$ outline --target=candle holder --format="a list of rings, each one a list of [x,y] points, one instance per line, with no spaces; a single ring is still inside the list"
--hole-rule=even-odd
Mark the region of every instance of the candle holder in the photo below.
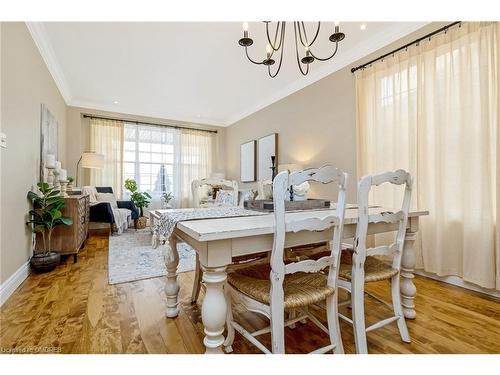
[[[54,183],[53,184],[54,188],[58,189],[59,190],[61,189],[61,185],[59,180],[60,170],[56,168],[56,169],[53,170],[54,179]]]
[[[55,177],[54,173],[55,169],[54,167],[47,167],[46,165],[46,169],[48,170],[47,180],[47,184],[48,183],[50,187],[54,187]]]
[[[61,180],[60,182],[59,180],[60,186],[60,195],[63,197],[68,197],[67,190],[68,180]]]

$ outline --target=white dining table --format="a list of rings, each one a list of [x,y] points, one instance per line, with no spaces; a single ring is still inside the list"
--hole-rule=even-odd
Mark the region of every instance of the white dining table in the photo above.
[[[274,227],[274,215],[270,213],[265,215],[255,216],[215,218],[178,222],[169,240],[171,252],[167,258],[167,278],[165,290],[167,298],[167,318],[175,318],[179,311],[178,299],[179,285],[177,281],[177,268],[179,261],[176,243],[180,240],[189,244],[198,254],[206,290],[202,305],[202,319],[204,327],[206,353],[222,353],[227,306],[223,288],[227,278],[226,267],[231,264],[234,257],[256,254],[272,250]],[[415,262],[414,244],[419,227],[419,217],[428,215],[428,211],[412,211],[409,215],[402,260],[400,289],[404,314],[407,319],[416,319],[415,302],[416,288],[413,282]],[[286,234],[285,247],[291,247],[325,242],[332,239],[332,229],[319,232],[304,231],[295,233],[291,232]],[[308,218],[324,218],[332,215],[333,209],[302,211],[286,213],[286,221],[293,221]],[[350,204],[346,210],[344,232],[344,238],[354,238],[357,221],[357,208]],[[374,222],[368,225],[368,234],[382,233],[397,230],[397,224]],[[369,212],[370,216],[384,212],[394,212],[398,210],[384,207],[372,207]],[[155,210],[154,215],[168,215],[169,210]]]

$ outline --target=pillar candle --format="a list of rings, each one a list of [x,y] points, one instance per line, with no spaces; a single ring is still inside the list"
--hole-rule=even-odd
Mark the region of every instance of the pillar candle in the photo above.
[[[60,161],[56,161],[55,164],[55,170],[60,171],[61,169],[61,163]]]
[[[67,171],[65,169],[61,169],[60,172],[59,177],[59,181],[67,181]]]
[[[51,154],[47,154],[46,156],[46,160],[45,164],[46,168],[55,168],[55,161],[56,163],[55,155]]]

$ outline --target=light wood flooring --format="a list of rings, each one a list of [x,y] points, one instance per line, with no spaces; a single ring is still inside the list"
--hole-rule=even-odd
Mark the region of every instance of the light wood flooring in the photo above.
[[[189,302],[193,272],[179,274],[181,310],[177,319],[166,319],[165,313],[164,277],[109,286],[107,279],[107,262],[108,240],[107,236],[93,236],[88,239],[85,250],[80,253],[76,265],[69,256],[54,272],[46,274],[32,274],[0,309],[0,353],[44,347],[65,353],[200,353],[204,352],[200,302],[193,306]],[[413,343],[405,344],[401,341],[395,323],[367,334],[369,353],[500,353],[500,300],[425,278],[416,277],[417,295],[417,320],[407,322]],[[311,323],[297,325],[295,329],[286,329],[287,353],[303,353],[328,344],[328,337]],[[253,313],[241,312],[236,306],[236,315],[247,328],[263,328],[267,321]],[[368,323],[387,315],[389,310],[368,298],[366,305]],[[341,320],[343,342],[346,353],[354,353],[352,328]],[[258,350],[237,334],[233,347],[235,353],[258,353]],[[367,288],[371,293],[388,300],[390,290],[385,282],[369,283]],[[264,335],[261,340],[269,347],[270,335]]]

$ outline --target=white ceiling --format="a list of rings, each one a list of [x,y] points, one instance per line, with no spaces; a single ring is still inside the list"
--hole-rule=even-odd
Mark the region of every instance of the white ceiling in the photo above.
[[[226,126],[286,96],[416,30],[425,24],[415,22],[367,23],[365,32],[360,30],[361,23],[340,23],[346,38],[340,45],[338,54],[332,60],[325,62],[315,61],[308,76],[302,76],[296,66],[292,23],[288,24],[283,66],[277,78],[270,79],[264,67],[251,64],[244,55],[244,49],[236,43],[242,35],[241,22],[175,22],[153,23],[54,23],[27,23],[31,33],[47,65],[68,105],[139,115]],[[265,51],[263,22],[250,23],[249,30],[256,43],[248,50],[253,57],[262,59]],[[314,49],[315,54],[327,55],[333,45],[327,40],[333,29],[333,23],[324,23]]]

